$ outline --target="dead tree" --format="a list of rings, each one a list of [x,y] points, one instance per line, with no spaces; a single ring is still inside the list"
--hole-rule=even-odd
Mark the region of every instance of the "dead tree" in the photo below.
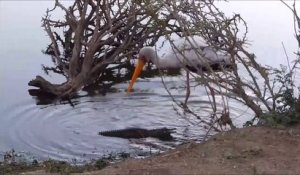
[[[39,91],[47,93],[52,95],[59,99],[68,98],[72,97],[83,87],[93,83],[99,78],[109,65],[123,63],[130,58],[132,58],[143,45],[154,45],[160,36],[170,33],[178,31],[176,26],[168,24],[172,17],[166,14],[161,13],[163,5],[154,1],[124,0],[77,0],[69,7],[64,6],[59,0],[56,0],[54,8],[47,11],[45,16],[42,21],[42,25],[51,41],[45,53],[51,56],[55,66],[53,67],[44,67],[45,70],[65,75],[67,81],[61,84],[53,84],[42,77],[38,76],[29,82],[30,86],[40,87]],[[59,19],[52,19],[51,14],[55,14],[57,10],[65,12],[65,17],[63,20]]]
[[[221,52],[225,52],[230,55],[233,68],[231,72],[225,71],[218,73],[212,71],[208,74],[203,73],[197,77],[201,86],[204,86],[214,92],[209,94],[218,94],[224,97],[223,99],[230,98],[240,102],[250,108],[258,118],[262,116],[266,113],[278,111],[283,105],[278,102],[289,86],[294,89],[293,80],[296,69],[299,63],[299,57],[289,69],[284,68],[279,70],[259,63],[256,59],[255,54],[250,52],[247,48],[248,43],[247,38],[248,29],[247,24],[240,15],[236,14],[229,16],[226,15],[215,5],[213,0],[203,1],[199,0],[191,1],[188,0],[184,1],[170,0],[167,7],[168,11],[174,16],[182,32],[185,37],[195,34],[203,37],[210,46]],[[295,8],[289,7],[295,13],[295,26],[300,24]],[[217,112],[215,101],[212,101],[213,112]],[[299,31],[295,29],[296,37],[299,43]],[[225,112],[227,103],[224,99]],[[174,49],[177,49],[174,44]],[[201,52],[199,56],[201,59]],[[193,45],[192,41],[190,44]]]

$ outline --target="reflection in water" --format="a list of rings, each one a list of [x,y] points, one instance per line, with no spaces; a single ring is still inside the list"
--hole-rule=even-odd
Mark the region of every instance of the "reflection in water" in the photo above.
[[[69,103],[72,106],[76,105],[74,99],[77,103],[76,99],[86,96],[91,96],[100,95],[104,96],[108,93],[118,92],[119,90],[111,86],[124,82],[129,81],[132,75],[134,68],[134,64],[125,64],[123,65],[118,65],[116,69],[107,69],[102,73],[100,78],[93,84],[83,87],[82,91],[87,93],[84,95],[80,95],[78,94],[71,99],[67,98],[67,99],[62,100],[58,97],[50,93],[48,93],[40,89],[29,89],[28,92],[36,101],[36,105],[44,105],[51,104],[59,102],[61,104]],[[181,74],[180,69],[160,70],[154,68],[152,64],[148,64],[147,69],[142,73],[141,78],[145,79],[146,78],[152,78],[156,76],[162,75],[169,76],[178,76]],[[121,70],[126,70],[124,71],[121,74]]]

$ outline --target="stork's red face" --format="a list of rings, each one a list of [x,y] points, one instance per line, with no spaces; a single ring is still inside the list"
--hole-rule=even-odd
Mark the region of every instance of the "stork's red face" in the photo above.
[[[138,62],[135,68],[134,73],[132,77],[129,85],[127,90],[127,94],[131,92],[133,86],[136,80],[141,73],[146,62],[146,60],[144,56],[142,55],[140,55],[138,59]]]

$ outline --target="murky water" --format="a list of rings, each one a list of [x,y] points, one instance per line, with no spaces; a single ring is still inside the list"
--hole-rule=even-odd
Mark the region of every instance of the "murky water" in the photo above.
[[[41,64],[51,65],[50,59],[40,52],[47,47],[48,40],[45,33],[40,26],[40,20],[46,9],[53,6],[51,1],[0,1],[0,115],[0,155],[13,148],[18,152],[27,156],[42,159],[51,158],[65,160],[89,160],[113,152],[147,152],[167,149],[181,143],[182,140],[195,139],[201,140],[204,133],[197,124],[197,120],[192,117],[186,118],[179,116],[173,108],[174,104],[162,84],[160,78],[154,78],[141,80],[135,85],[136,91],[127,97],[124,91],[127,86],[126,82],[114,86],[118,91],[104,95],[87,96],[77,99],[74,108],[68,104],[43,105],[37,106],[35,101],[28,93],[28,81],[38,74],[43,75]],[[286,62],[281,42],[285,44],[291,57],[293,52],[296,48],[296,43],[293,39],[292,16],[286,8],[276,1],[268,2],[233,1],[228,5],[220,4],[227,12],[234,11],[243,15],[249,24],[249,38],[253,45],[251,47],[261,62],[275,66]],[[178,140],[174,142],[165,142],[150,138],[139,140],[141,141],[106,137],[97,135],[99,131],[121,128],[134,127],[153,128],[166,127],[177,128],[174,137]],[[201,87],[194,88],[189,103],[199,115],[206,116],[211,109],[205,90]],[[234,102],[230,102],[231,114],[239,126],[252,115],[251,111]],[[167,77],[165,81],[169,88],[184,86],[183,76],[177,77]],[[184,91],[172,89],[172,93],[177,100],[185,100]],[[64,80],[60,77],[52,75],[45,77],[51,81],[60,82]],[[18,15],[22,18],[14,18]],[[82,91],[80,95],[86,95]]]

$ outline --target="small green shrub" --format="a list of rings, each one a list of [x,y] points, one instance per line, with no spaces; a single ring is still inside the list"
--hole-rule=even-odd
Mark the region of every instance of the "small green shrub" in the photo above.
[[[296,124],[300,122],[300,100],[299,96],[297,97],[295,92],[296,86],[295,87],[294,73],[293,69],[289,71],[288,72],[286,66],[281,66],[281,70],[277,69],[275,69],[275,81],[279,82],[281,85],[279,89],[277,94],[275,94],[277,104],[275,110],[270,112],[264,113],[261,117],[260,115],[258,125],[273,126],[273,127],[282,126],[290,126]]]

